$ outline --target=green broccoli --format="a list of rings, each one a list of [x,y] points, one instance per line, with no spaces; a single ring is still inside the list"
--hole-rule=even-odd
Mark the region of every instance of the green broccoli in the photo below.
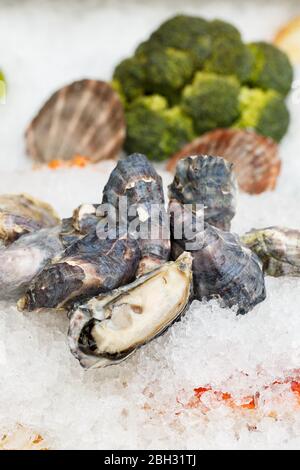
[[[229,77],[219,76],[212,73],[198,72],[195,76],[193,83],[185,87],[183,91],[183,108],[187,115],[191,116],[193,120],[196,132],[200,134],[218,127],[228,127],[239,117],[239,95],[240,89],[238,81],[233,77]]]
[[[241,35],[238,29],[230,23],[224,21],[222,20],[216,19],[209,22],[209,32],[210,36],[214,39],[219,37],[236,39],[241,40]]]
[[[155,49],[145,57],[145,68],[147,72],[147,76],[145,80],[145,90],[147,94],[160,94],[168,98],[169,102],[172,103],[178,101],[180,93],[178,93],[191,78],[194,72],[194,64],[191,55],[187,52],[171,48],[166,48],[162,49]]]
[[[276,90],[283,95],[286,96],[290,90],[293,78],[293,68],[286,54],[274,46],[264,42],[258,42],[247,45],[253,58],[253,66],[249,81],[250,86],[261,88],[265,90],[270,89]]]
[[[123,94],[129,102],[130,101],[144,94],[144,85],[146,74],[143,58],[134,57],[123,60],[116,68],[113,75],[113,81],[114,87],[120,94],[122,98]]]
[[[178,106],[172,108],[168,108],[166,99],[158,95],[153,95],[136,99],[128,108],[126,113],[127,127],[127,137],[125,145],[125,150],[130,153],[135,152],[145,153],[150,159],[157,160],[164,160],[177,151],[186,143],[194,138],[192,121],[184,113]]]
[[[222,75],[235,75],[242,83],[245,82],[249,79],[252,67],[252,56],[249,50],[243,42],[239,38],[219,35],[212,40],[212,48],[211,53],[204,66],[205,71],[212,72]]]
[[[165,47],[171,47],[176,49],[189,51],[193,56],[195,62],[200,68],[209,54],[211,49],[211,41],[209,33],[209,22],[208,22],[202,18],[183,15],[178,15],[171,18],[162,24],[151,36],[149,41],[153,43],[159,44]]]
[[[234,127],[243,128],[250,128],[254,129],[261,134],[272,138],[277,141],[280,141],[287,131],[289,123],[289,113],[283,98],[280,94],[273,90],[264,91],[260,89],[251,89],[243,86],[239,98],[241,115]]]

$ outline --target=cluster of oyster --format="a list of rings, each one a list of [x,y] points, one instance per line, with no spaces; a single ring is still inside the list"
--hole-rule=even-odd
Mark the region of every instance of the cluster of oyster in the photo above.
[[[85,204],[76,209],[71,217],[60,222],[50,207],[23,195],[13,197],[5,196],[0,207],[0,237],[3,243],[0,249],[0,299],[18,300],[18,307],[22,310],[60,309],[68,311],[70,320],[69,341],[71,351],[84,368],[101,367],[118,363],[132,354],[136,349],[164,332],[171,324],[182,316],[193,299],[204,300],[216,298],[223,307],[234,308],[237,313],[244,314],[266,298],[264,275],[300,275],[300,232],[290,229],[272,228],[253,231],[240,238],[230,232],[231,221],[235,214],[237,186],[231,163],[219,157],[207,156],[192,156],[179,160],[173,182],[169,187],[169,207],[166,211],[162,180],[144,154],[133,154],[117,163],[104,189],[101,204]],[[106,208],[114,208],[114,231]],[[127,211],[120,210],[125,198]]]

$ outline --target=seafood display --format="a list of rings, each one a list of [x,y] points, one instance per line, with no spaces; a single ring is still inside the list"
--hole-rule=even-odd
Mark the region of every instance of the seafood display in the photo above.
[[[139,235],[138,239],[141,251],[141,259],[138,270],[138,275],[141,275],[155,268],[169,259],[170,250],[169,229],[166,210],[164,204],[164,197],[161,177],[157,173],[145,155],[135,153],[120,161],[112,172],[103,192],[102,204],[110,204],[116,209],[118,218],[127,218],[124,222],[129,224],[129,232],[132,232],[131,225],[135,233],[133,236]],[[121,197],[126,198],[126,202],[128,210],[121,214]]]
[[[93,80],[80,80],[60,89],[48,100],[28,127],[26,134],[27,153],[37,162],[49,162],[53,160],[69,160],[78,155],[84,156],[95,162],[117,156],[122,147],[125,136],[125,125],[123,107],[116,93],[107,82]]]
[[[120,288],[108,294],[93,298],[86,303],[75,308],[70,315],[69,340],[71,351],[83,367],[88,368],[103,367],[119,363],[127,358],[139,348],[161,334],[175,321],[183,314],[189,302],[192,283],[192,259],[190,253],[184,253],[174,262],[168,262],[151,272],[146,274],[131,284]],[[155,291],[155,301],[152,300]]]
[[[270,138],[258,134],[253,131],[238,129],[218,129],[207,133],[188,144],[184,147],[169,160],[167,166],[168,170],[173,172],[179,160],[190,155],[213,155],[222,157],[233,164],[233,169],[240,189],[251,194],[258,194],[262,192],[275,189],[276,184],[281,168],[281,162],[279,156],[279,147],[277,143]]]
[[[0,242],[6,246],[16,240],[23,235],[37,231],[43,228],[48,228],[53,227],[59,224],[60,220],[58,216],[50,205],[26,194],[8,194],[0,196]]]
[[[232,165],[222,158],[202,155],[188,157],[179,161],[177,165],[174,179],[172,183],[169,187],[169,199],[174,199],[183,204],[201,204],[204,208],[204,220],[210,224],[224,230],[229,230],[232,218],[234,217],[236,208],[236,181],[232,169]]]
[[[140,252],[137,242],[125,234],[116,239],[100,239],[95,230],[73,243],[66,249],[61,257],[56,258],[35,277],[25,294],[18,302],[19,309],[30,311],[45,308],[63,308],[79,299],[106,292],[129,282],[133,279],[140,259]]]
[[[236,306],[238,314],[244,314],[248,312],[256,305],[264,300],[266,296],[264,277],[260,260],[251,250],[242,245],[239,239],[236,235],[218,229],[206,223],[202,232],[198,232],[194,237],[199,247],[191,252],[193,259],[194,293],[195,298],[199,300],[216,298],[220,300],[222,306],[230,308]],[[171,234],[174,234],[174,224],[185,226],[187,216],[178,202],[172,201],[170,207]],[[172,251],[174,258],[187,249],[187,243],[192,241],[186,239],[183,232],[183,238],[172,240]]]
[[[296,277],[300,277],[300,231],[281,227],[271,227],[263,229],[253,230],[241,237],[241,241],[247,246],[261,259],[265,273],[271,276],[278,277],[286,275]]]

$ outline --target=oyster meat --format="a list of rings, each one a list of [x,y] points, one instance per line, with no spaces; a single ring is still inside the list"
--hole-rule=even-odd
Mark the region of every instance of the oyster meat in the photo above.
[[[69,160],[78,155],[87,157],[93,162],[117,156],[122,147],[125,137],[125,123],[123,107],[117,94],[107,82],[94,80],[80,80],[60,89],[48,100],[28,127],[26,134],[27,153],[37,162],[49,162],[54,159],[63,160]]]
[[[119,363],[127,358],[139,348],[161,334],[175,321],[183,314],[189,302],[192,283],[192,259],[190,253],[184,253],[174,262],[168,262],[155,270],[141,277],[131,284],[120,288],[106,295],[93,298],[85,304],[75,307],[70,315],[69,338],[70,349],[83,367],[88,368],[103,367]],[[153,296],[155,292],[155,300]]]
[[[188,144],[180,151],[169,160],[167,167],[168,171],[175,171],[176,164],[180,159],[190,155],[198,154],[215,155],[223,158],[233,164],[233,170],[237,179],[239,187],[241,190],[251,194],[255,194],[274,189],[281,169],[281,161],[279,157],[279,147],[277,143],[270,138],[258,134],[253,131],[238,129],[218,129],[207,133]]]
[[[21,236],[25,234],[34,232],[42,228],[53,227],[59,224],[60,220],[58,216],[50,205],[26,194],[7,194],[0,196],[0,239],[4,245],[7,245],[18,239]]]
[[[95,230],[69,246],[60,258],[56,258],[52,263],[48,265],[34,278],[25,295],[18,303],[18,307],[22,310],[33,310],[45,308],[62,308],[80,299],[106,292],[129,282],[133,279],[140,257],[140,252],[137,242],[125,234],[116,239],[100,239]]]
[[[199,155],[197,156],[190,156],[179,161],[177,165],[174,179],[169,188],[169,196],[170,200],[174,199],[183,204],[195,204],[202,205],[204,210],[204,220],[208,223],[223,230],[230,230],[231,221],[235,214],[236,206],[236,181],[232,169],[232,165],[222,158],[211,156]]]
[[[133,221],[134,228],[139,227],[139,234],[138,239],[141,251],[141,259],[138,270],[138,275],[141,275],[155,268],[169,259],[170,251],[170,247],[169,224],[165,204],[162,182],[161,178],[157,173],[152,165],[144,155],[135,153],[120,161],[112,172],[103,192],[103,198],[102,203],[112,205],[117,211],[117,217],[129,224],[129,234],[131,232],[130,225]],[[121,198],[126,199],[127,210],[121,214],[122,203],[120,202]]]
[[[265,273],[271,276],[277,277],[286,275],[286,276],[300,277],[300,231],[298,230],[281,227],[268,227],[268,228],[253,230],[241,237],[241,241],[253,251],[261,259]]]
[[[238,236],[224,231],[205,223],[203,231],[196,234],[193,242],[198,244],[191,252],[193,259],[194,295],[199,300],[217,298],[221,301],[221,305],[229,308],[237,306],[239,314],[244,314],[248,312],[257,304],[263,301],[266,296],[264,277],[260,260],[251,250],[241,244]],[[187,213],[179,203],[172,201],[170,205],[171,234],[174,235],[175,224],[184,226],[186,223],[190,223],[190,219],[185,220]],[[172,254],[174,258],[187,249],[187,243],[192,241],[187,240],[183,234],[182,239],[172,239]],[[196,215],[193,214],[193,225],[196,224]]]

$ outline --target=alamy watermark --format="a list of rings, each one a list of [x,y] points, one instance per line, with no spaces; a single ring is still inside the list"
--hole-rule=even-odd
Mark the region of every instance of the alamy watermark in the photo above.
[[[168,240],[171,235],[174,240],[182,240],[185,244],[185,249],[190,251],[201,249],[203,242],[204,218],[204,206],[201,204],[170,204],[168,212],[165,210],[165,206],[162,204],[141,203],[128,205],[127,196],[122,196],[118,198],[117,206],[107,203],[103,203],[97,207],[96,215],[99,220],[96,228],[98,239],[115,239],[124,234],[128,234],[130,238],[138,240]]]

